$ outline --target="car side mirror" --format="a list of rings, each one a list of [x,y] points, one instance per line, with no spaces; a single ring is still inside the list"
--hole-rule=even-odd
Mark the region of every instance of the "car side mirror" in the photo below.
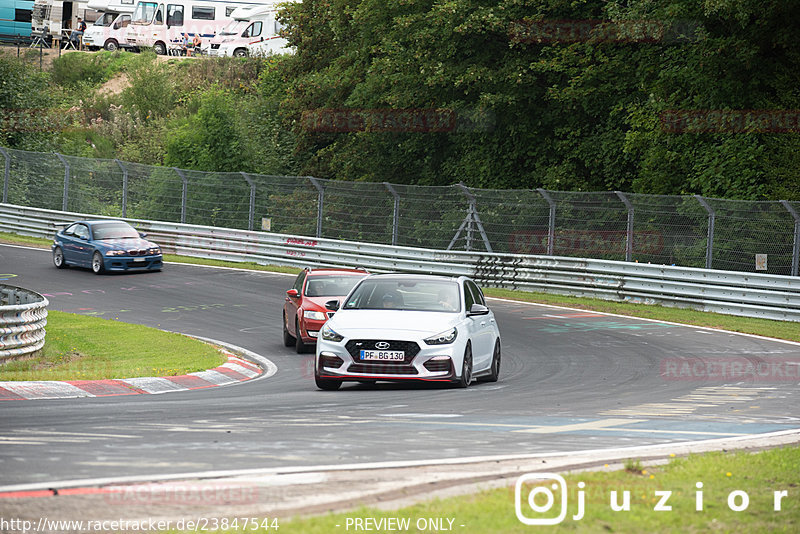
[[[298,298],[299,296],[299,292],[295,289],[291,289],[286,292],[289,297],[294,298]]]
[[[138,232],[141,238],[145,238],[147,237],[147,233],[143,232]]]
[[[325,308],[331,311],[338,311],[339,307],[339,301],[334,299],[334,300],[327,301],[325,304]]]
[[[262,43],[264,41],[264,37],[262,36],[260,40]]]
[[[467,316],[475,316],[488,315],[489,309],[485,306],[477,303],[472,305],[467,314]]]

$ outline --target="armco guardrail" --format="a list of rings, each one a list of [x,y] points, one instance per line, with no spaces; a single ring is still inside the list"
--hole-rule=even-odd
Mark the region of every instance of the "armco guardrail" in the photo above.
[[[32,355],[43,348],[45,341],[45,327],[47,323],[47,306],[49,302],[44,296],[29,290],[12,286],[0,285],[0,363],[15,358]]]
[[[330,266],[363,267],[375,272],[397,271],[471,276],[484,286],[489,286],[682,307],[752,317],[800,321],[800,279],[795,277],[565,257],[478,253],[434,250],[323,239],[193,225],[126,219],[140,229],[146,232],[168,252],[190,256],[224,260],[295,266]],[[97,216],[1,204],[0,209],[0,230],[51,238],[56,224]]]

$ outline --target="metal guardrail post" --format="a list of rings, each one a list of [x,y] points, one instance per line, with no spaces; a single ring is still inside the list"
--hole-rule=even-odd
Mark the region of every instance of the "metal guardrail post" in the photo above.
[[[173,169],[179,176],[182,180],[182,190],[181,209],[181,213],[180,222],[185,224],[186,216],[186,212],[188,197],[188,179],[180,168],[173,167]]]
[[[393,246],[397,244],[399,228],[399,211],[400,199],[399,195],[390,183],[384,181],[383,184],[386,188],[392,195],[394,200],[393,212],[392,231],[392,239],[391,243]]]
[[[798,270],[800,262],[800,216],[790,203],[785,200],[780,200],[781,203],[793,217],[795,222],[794,227],[794,233],[793,246],[792,261],[791,276],[798,276]]]
[[[5,162],[4,169],[4,180],[2,200],[3,204],[8,202],[8,192],[10,177],[10,156],[4,148],[0,147],[0,152],[4,157]]]
[[[249,175],[242,171],[240,173],[248,183],[250,187],[249,216],[248,214],[248,230],[252,231],[254,227],[255,202],[256,186],[255,184],[249,176]]]
[[[547,255],[554,255],[555,228],[556,212],[556,203],[546,190],[537,187],[537,192],[548,202],[549,208],[548,237]]]
[[[123,185],[122,208],[122,216],[123,218],[127,217],[127,210],[128,188],[128,172],[127,168],[123,165],[121,161],[117,159],[114,160],[123,172]]]
[[[62,211],[68,211],[68,197],[69,191],[70,169],[69,163],[65,159],[62,155],[56,152],[55,154],[59,159],[65,167],[65,173],[63,190],[62,203]]]
[[[623,192],[615,191],[615,193],[625,205],[628,211],[627,216],[626,243],[625,261],[632,262],[633,241],[634,209],[632,204]]]
[[[693,195],[706,210],[709,216],[708,221],[708,235],[707,239],[706,262],[705,268],[710,269],[712,268],[713,252],[714,229],[715,221],[715,212],[713,209],[702,196],[698,195]]]
[[[313,185],[317,188],[318,192],[318,209],[317,220],[316,237],[321,239],[322,235],[322,222],[323,216],[324,194],[324,188],[320,182],[315,178],[310,176],[306,178],[308,178]]]

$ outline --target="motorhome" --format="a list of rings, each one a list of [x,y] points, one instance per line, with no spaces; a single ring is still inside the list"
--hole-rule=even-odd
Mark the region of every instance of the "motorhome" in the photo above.
[[[5,39],[20,37],[27,37],[31,35],[31,27],[33,4],[33,0],[0,0],[0,38]]]
[[[103,48],[112,51],[127,47],[125,34],[135,8],[134,0],[88,0],[87,7],[101,13],[93,25],[89,26],[84,33],[83,44],[91,50]]]
[[[252,7],[241,7],[233,11],[231,15],[233,21],[225,27],[203,47],[203,53],[212,56],[224,56],[245,57],[251,55],[251,50],[253,46],[268,42],[277,49],[283,49],[287,42],[279,34],[281,26],[277,19],[278,8],[275,4]]]
[[[62,40],[68,38],[71,31],[77,27],[77,19],[82,18],[88,24],[95,21],[98,15],[96,11],[88,9],[86,0],[67,1],[63,0],[35,0],[32,15],[32,33],[56,40]]]
[[[219,31],[231,22],[231,16],[234,10],[239,7],[265,5],[273,2],[222,0],[185,0],[178,4],[162,3],[147,1],[138,1],[131,22],[127,29],[126,36],[128,45],[139,47],[152,47],[158,55],[162,55],[173,49],[178,49],[184,33],[190,39],[199,34],[203,43],[215,37]]]

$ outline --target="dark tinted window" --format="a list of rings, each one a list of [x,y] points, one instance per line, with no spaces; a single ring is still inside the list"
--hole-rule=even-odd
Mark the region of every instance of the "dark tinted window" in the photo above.
[[[192,18],[198,20],[215,20],[215,9],[212,7],[192,7]]]
[[[302,292],[303,284],[307,273],[308,272],[304,270],[299,274],[295,280],[294,284],[292,288],[298,291],[298,292]]]
[[[167,7],[167,24],[171,26],[182,26],[184,22],[184,6],[182,5],[169,4]]]
[[[15,9],[15,22],[31,23],[32,19],[32,10],[28,9]]]
[[[474,303],[480,304],[485,306],[485,300],[483,295],[480,289],[475,283],[471,281],[467,281],[465,286],[469,287],[469,289],[473,296]]]

